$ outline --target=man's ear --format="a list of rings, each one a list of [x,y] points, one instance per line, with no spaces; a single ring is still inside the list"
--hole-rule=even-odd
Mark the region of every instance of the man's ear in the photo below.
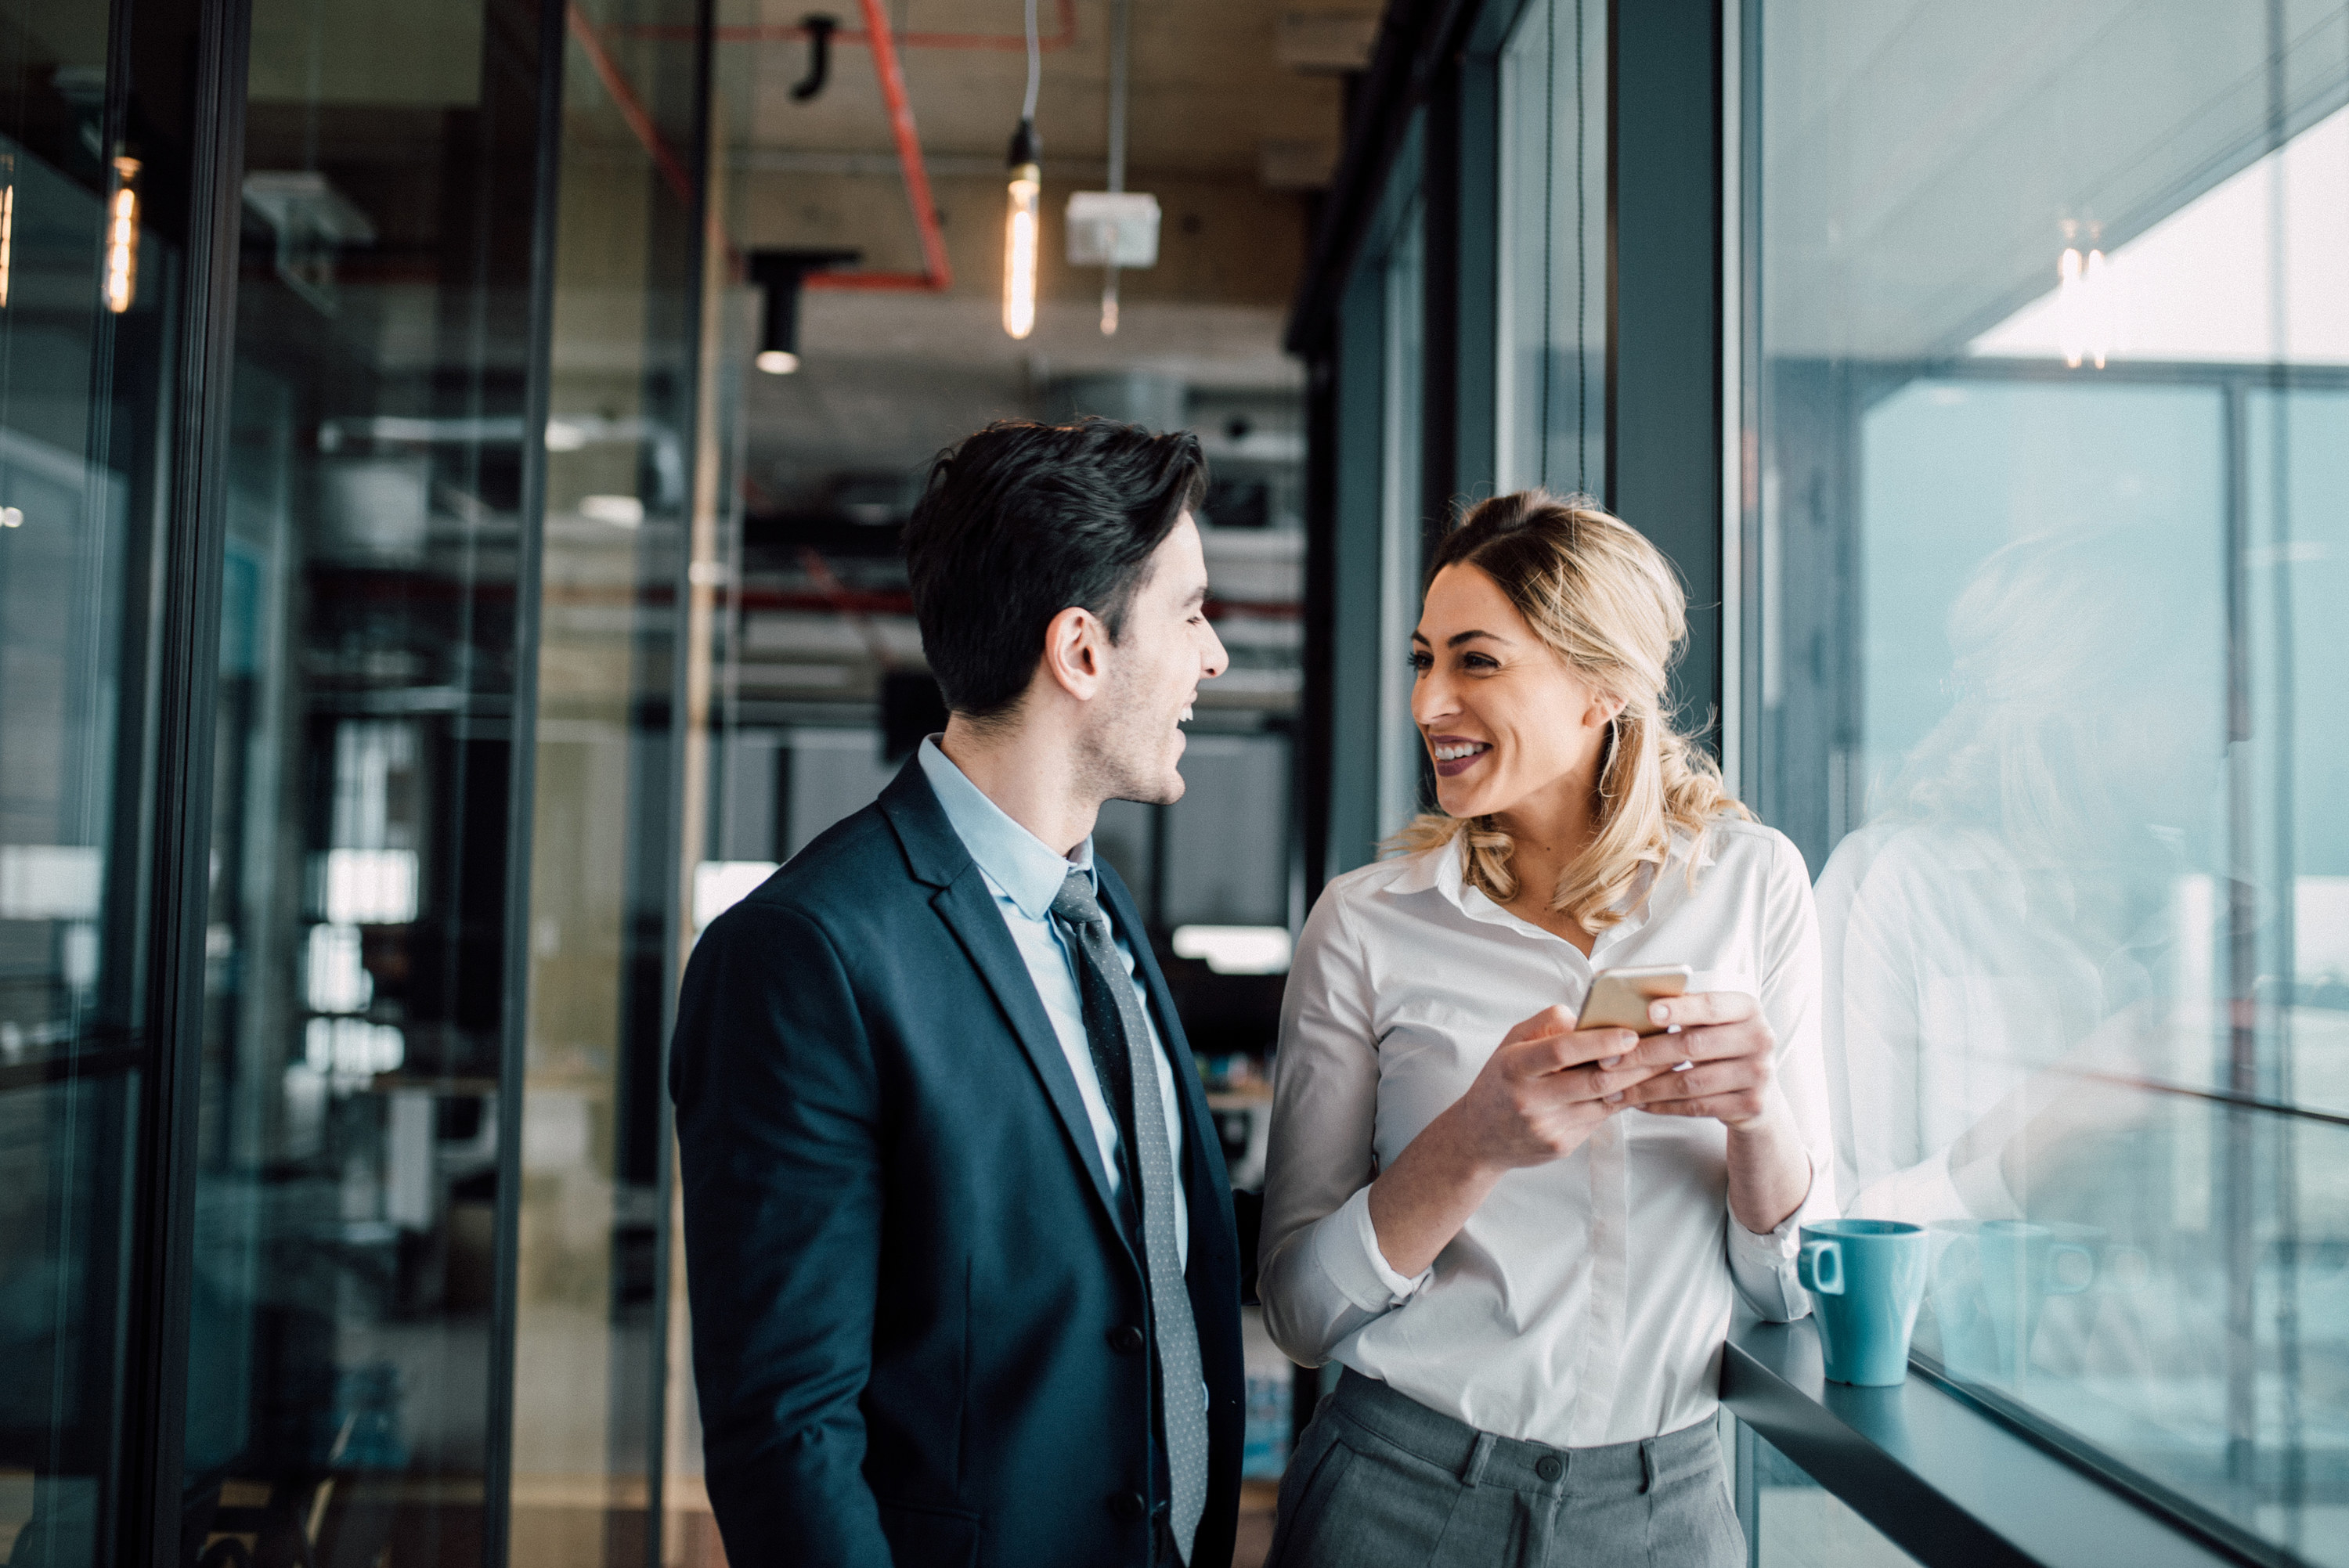
[[[1090,611],[1081,606],[1070,606],[1058,613],[1047,625],[1039,672],[1052,684],[1080,700],[1089,700],[1099,691],[1105,674],[1104,652],[1109,640],[1104,624]]]

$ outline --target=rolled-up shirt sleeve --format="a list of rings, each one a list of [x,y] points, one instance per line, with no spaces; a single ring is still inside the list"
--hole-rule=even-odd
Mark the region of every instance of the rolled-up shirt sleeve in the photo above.
[[[1301,1365],[1320,1366],[1341,1340],[1407,1299],[1432,1276],[1403,1277],[1381,1253],[1368,1211],[1379,1081],[1378,1049],[1365,954],[1339,900],[1324,897],[1307,923],[1286,987],[1277,1057],[1258,1285],[1268,1331],[1282,1351]]]
[[[1821,957],[1817,919],[1808,877],[1797,850],[1781,841],[1765,884],[1765,973],[1759,1002],[1778,1042],[1777,1078],[1810,1162],[1809,1190],[1796,1211],[1766,1234],[1749,1231],[1731,1213],[1727,1222],[1727,1256],[1735,1287],[1755,1312],[1771,1321],[1793,1321],[1809,1312],[1809,1300],[1795,1274],[1801,1226],[1837,1216],[1835,1166],[1827,1085],[1821,1040]]]

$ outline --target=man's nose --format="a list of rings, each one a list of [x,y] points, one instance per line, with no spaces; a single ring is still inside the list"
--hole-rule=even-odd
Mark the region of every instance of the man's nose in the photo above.
[[[1203,665],[1205,678],[1215,678],[1223,674],[1228,665],[1228,655],[1212,625],[1208,624],[1206,627],[1207,647]]]

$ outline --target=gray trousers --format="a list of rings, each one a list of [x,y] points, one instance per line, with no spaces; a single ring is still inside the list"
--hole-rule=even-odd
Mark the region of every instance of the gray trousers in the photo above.
[[[1713,1422],[1703,1422],[1652,1439],[1588,1449],[1561,1449],[1481,1432],[1349,1369],[1304,1433],[1280,1485],[1275,1538],[1265,1568],[1743,1568],[1748,1560]]]

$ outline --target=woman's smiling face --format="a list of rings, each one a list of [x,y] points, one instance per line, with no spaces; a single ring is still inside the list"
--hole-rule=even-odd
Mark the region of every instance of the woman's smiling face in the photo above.
[[[1441,570],[1429,587],[1411,656],[1416,671],[1412,711],[1433,759],[1439,804],[1454,819],[1507,814],[1531,805],[1538,810],[1565,807],[1572,817],[1588,809],[1607,727],[1622,706],[1581,676],[1539,637],[1494,580],[1471,563],[1458,563]]]

